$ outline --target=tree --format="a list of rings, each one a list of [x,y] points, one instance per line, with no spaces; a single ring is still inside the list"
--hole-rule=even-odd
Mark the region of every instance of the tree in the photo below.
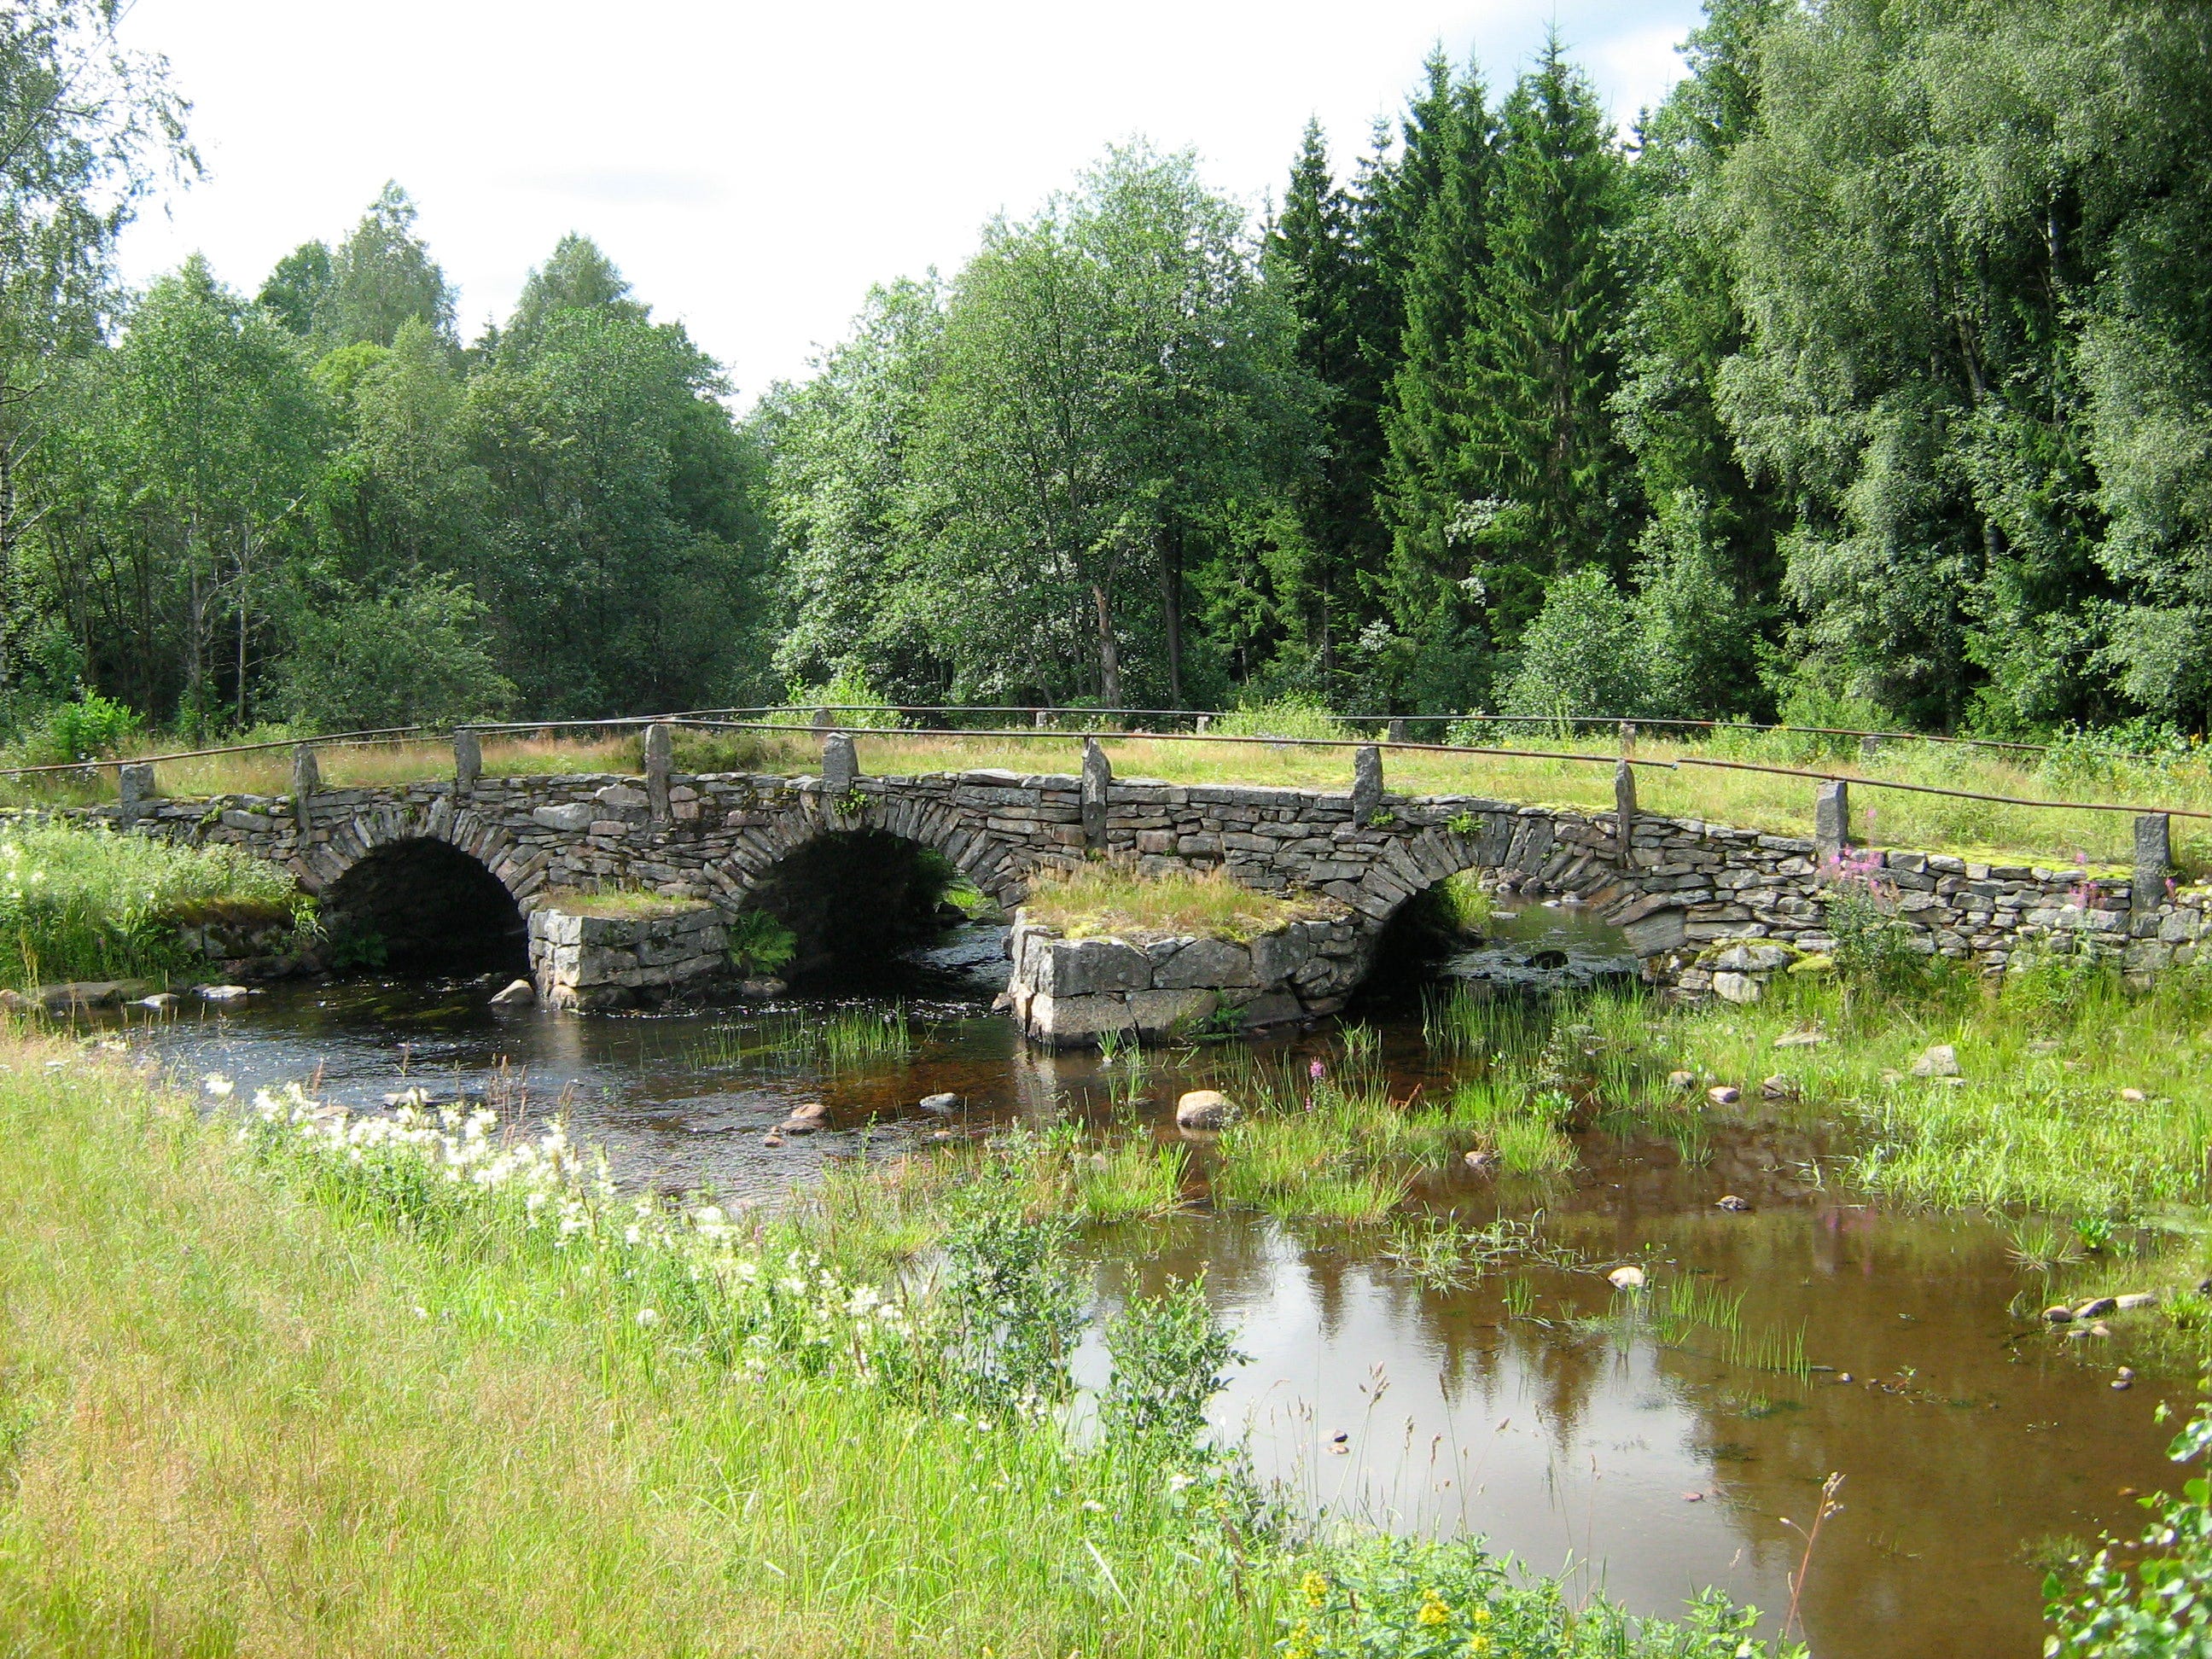
[[[115,240],[149,191],[164,179],[196,176],[199,162],[184,137],[186,105],[169,87],[164,62],[124,48],[114,36],[121,0],[16,0],[0,12],[0,696],[14,690],[16,640],[28,620],[19,579],[22,539],[45,509],[25,496],[25,472],[46,432],[44,408],[61,364],[97,344],[110,301]]]
[[[331,346],[366,341],[389,347],[404,324],[411,319],[428,325],[441,339],[452,340],[454,301],[442,271],[413,229],[418,210],[396,182],[388,182],[356,228],[331,258],[328,285],[314,303],[316,332]]]
[[[509,325],[499,339],[501,349],[526,354],[542,337],[548,317],[562,310],[607,311],[642,319],[647,310],[632,297],[630,285],[605,253],[588,238],[573,231],[561,238],[545,264],[530,270]]]
[[[333,278],[333,263],[328,246],[318,239],[303,244],[276,264],[257,295],[257,303],[270,313],[289,331],[304,339],[314,337],[318,313],[326,306]]]
[[[432,575],[400,583],[381,595],[366,596],[343,587],[299,605],[288,619],[289,650],[276,673],[274,700],[290,719],[320,730],[372,730],[496,718],[510,710],[516,688],[497,672],[481,637],[481,607],[469,590],[446,577]]]

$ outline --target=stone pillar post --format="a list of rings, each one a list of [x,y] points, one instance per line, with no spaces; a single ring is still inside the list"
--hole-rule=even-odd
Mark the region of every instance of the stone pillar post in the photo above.
[[[1048,727],[1050,724],[1049,711],[1041,708],[1034,711],[1033,724],[1036,728],[1042,729]]]
[[[1197,716],[1194,728],[1196,732],[1203,733],[1210,730],[1212,714],[1201,713]]]
[[[1080,810],[1086,845],[1094,851],[1103,851],[1107,844],[1109,806],[1112,774],[1109,761],[1095,738],[1085,738],[1080,780]]]
[[[481,775],[482,764],[481,739],[473,729],[459,728],[453,733],[454,764],[454,792],[457,796],[465,796],[473,791]]]
[[[1380,808],[1383,788],[1383,773],[1380,750],[1376,745],[1368,744],[1355,750],[1353,781],[1351,797],[1352,817],[1356,825],[1364,827]]]
[[[1614,776],[1616,829],[1620,863],[1624,869],[1633,866],[1633,831],[1638,811],[1634,769],[1626,759],[1617,762]]]
[[[292,758],[292,791],[295,830],[299,837],[304,839],[312,826],[312,798],[321,787],[318,758],[312,744],[301,744],[294,748]]]
[[[155,769],[149,763],[132,763],[119,767],[118,773],[119,805],[118,822],[127,830],[139,817],[150,815],[150,803],[155,793]]]
[[[826,732],[831,729],[834,725],[831,711],[824,707],[815,710],[812,721],[814,728],[817,731]]]
[[[658,825],[669,820],[669,793],[672,762],[672,729],[665,724],[656,723],[647,726],[642,738],[642,768],[652,821]]]
[[[1850,810],[1848,784],[1844,779],[1822,781],[1816,793],[1814,837],[1817,854],[1824,859],[1838,856],[1850,840]]]
[[[2134,854],[2130,892],[2130,909],[2138,913],[2153,910],[2166,901],[2166,884],[2172,873],[2170,816],[2160,813],[2136,816],[2134,823]]]
[[[1386,726],[1385,741],[1394,744],[1405,743],[1407,739],[1407,723],[1403,717],[1392,717]]]
[[[825,737],[823,748],[821,781],[825,792],[833,796],[842,797],[854,788],[858,775],[857,757],[853,738],[847,732],[833,731]]]
[[[1620,753],[1624,759],[1632,758],[1635,754],[1638,738],[1638,729],[1634,722],[1622,721],[1620,726]]]

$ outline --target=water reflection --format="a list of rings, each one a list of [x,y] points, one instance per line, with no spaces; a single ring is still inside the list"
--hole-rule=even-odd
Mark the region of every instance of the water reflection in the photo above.
[[[2038,1653],[2037,1541],[2132,1526],[2139,1517],[2118,1489],[2172,1484],[2153,1407],[2193,1398],[2185,1378],[2116,1394],[2106,1384],[2126,1332],[2090,1364],[2005,1315],[2019,1282],[1995,1228],[1978,1222],[1883,1212],[1816,1184],[1819,1139],[1797,1129],[1715,1129],[1702,1163],[1662,1140],[1586,1134],[1571,1177],[1509,1186],[1462,1174],[1431,1195],[1473,1223],[1540,1212],[1544,1236],[1578,1254],[1589,1271],[1511,1265],[1458,1288],[1427,1288],[1365,1242],[1205,1211],[1091,1238],[1103,1310],[1131,1291],[1198,1273],[1249,1354],[1215,1413],[1224,1431],[1248,1433],[1256,1466],[1317,1514],[1488,1538],[1535,1565],[1656,1612],[1710,1583],[1779,1613],[1802,1542],[1784,1518],[1808,1519],[1823,1478],[1841,1470],[1846,1510],[1828,1526],[1806,1591],[1806,1620],[1822,1659]],[[480,995],[374,987],[275,990],[236,1016],[208,1012],[152,1036],[180,1071],[222,1070],[250,1085],[321,1073],[326,1094],[370,1109],[402,1079],[458,1088],[519,1079],[536,1112],[565,1109],[578,1137],[605,1143],[626,1182],[770,1199],[836,1158],[919,1146],[939,1127],[914,1103],[942,1089],[964,1097],[963,1128],[1107,1115],[1108,1079],[1096,1055],[1031,1053],[973,996],[916,1004],[912,1059],[861,1077],[817,1079],[762,1065],[702,1064],[701,1046],[732,1013],[581,1017],[489,1011]],[[1717,1334],[1694,1330],[1670,1346],[1630,1318],[1600,1269],[1633,1256],[1659,1285],[1698,1278],[1741,1299],[1745,1333],[1802,1334],[1811,1377],[1728,1363]],[[1433,1079],[1413,1019],[1384,1028],[1395,1091]],[[804,1098],[830,1105],[830,1129],[769,1151],[761,1136]],[[1148,1125],[1160,1135],[1185,1078],[1170,1055],[1154,1060]],[[1748,1199],[1747,1214],[1714,1207],[1723,1192]]]

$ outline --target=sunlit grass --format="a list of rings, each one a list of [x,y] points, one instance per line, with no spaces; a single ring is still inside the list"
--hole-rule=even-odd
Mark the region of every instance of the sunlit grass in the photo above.
[[[1074,1202],[1078,1213],[1089,1223],[1105,1224],[1159,1218],[1182,1207],[1188,1153],[1182,1146],[1130,1139],[1080,1157],[1074,1165]]]
[[[1095,860],[1071,872],[1043,871],[1034,880],[1025,908],[1031,919],[1074,939],[1127,933],[1195,934],[1246,939],[1279,928],[1313,908],[1275,895],[1256,891],[1234,880],[1220,869],[1146,874],[1125,865]]]

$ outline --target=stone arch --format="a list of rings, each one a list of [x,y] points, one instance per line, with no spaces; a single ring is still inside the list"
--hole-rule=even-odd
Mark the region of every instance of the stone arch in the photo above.
[[[1470,870],[1495,872],[1521,892],[1572,898],[1589,907],[1595,918],[1621,928],[1635,954],[1648,965],[1680,950],[1685,943],[1687,912],[1668,890],[1652,889],[1648,871],[1622,866],[1611,829],[1595,821],[1510,811],[1477,814],[1474,829],[1454,830],[1449,819],[1392,837],[1350,900],[1378,933],[1408,898],[1455,874]]]
[[[745,831],[726,864],[710,868],[707,873],[726,908],[742,907],[763,878],[796,852],[823,836],[871,830],[893,836],[941,854],[1010,912],[1027,899],[1031,862],[958,806],[932,799],[868,790],[864,787],[856,795],[835,799],[816,790],[805,793],[797,806],[775,814],[768,824]]]
[[[378,849],[416,841],[435,841],[449,846],[479,863],[505,889],[526,919],[539,907],[547,858],[528,853],[495,818],[465,806],[456,810],[450,797],[440,796],[426,811],[391,805],[374,806],[352,813],[303,855],[290,861],[302,889],[320,895]]]

